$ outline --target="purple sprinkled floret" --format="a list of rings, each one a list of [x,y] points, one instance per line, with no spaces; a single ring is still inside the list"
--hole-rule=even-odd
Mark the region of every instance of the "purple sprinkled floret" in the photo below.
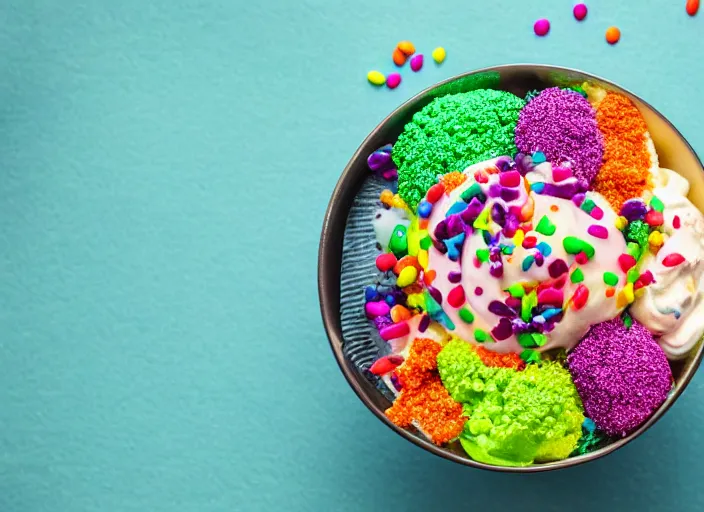
[[[568,367],[585,408],[586,415],[593,420],[598,427],[608,435],[624,437],[643,423],[665,400],[672,386],[672,374],[665,355],[649,331],[635,320],[630,330],[626,328],[619,316],[613,320],[595,325],[567,358]]]

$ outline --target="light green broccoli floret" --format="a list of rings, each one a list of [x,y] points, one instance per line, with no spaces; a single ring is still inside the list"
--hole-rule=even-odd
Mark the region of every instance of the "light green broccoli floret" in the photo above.
[[[582,432],[581,426],[584,419],[582,405],[569,373],[559,363],[546,361],[538,365],[528,365],[524,371],[518,372],[511,369],[486,367],[469,345],[459,340],[448,343],[438,356],[438,367],[443,383],[455,400],[463,402],[469,419],[460,438],[463,447],[472,458],[478,461],[497,465],[520,466],[566,458],[575,448]]]
[[[398,168],[399,195],[411,208],[415,208],[428,189],[437,182],[437,176],[454,171],[462,171],[469,165],[504,155],[512,156],[517,152],[514,140],[514,132],[520,111],[525,104],[524,100],[508,92],[488,89],[480,89],[469,92],[438,97],[414,115],[411,122],[406,125],[393,148],[392,157]]]

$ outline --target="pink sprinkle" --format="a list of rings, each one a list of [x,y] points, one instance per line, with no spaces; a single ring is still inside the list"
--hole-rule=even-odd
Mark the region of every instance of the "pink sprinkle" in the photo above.
[[[573,14],[576,20],[581,21],[585,19],[587,15],[588,10],[586,5],[582,3],[575,5],[575,6],[573,10]]]
[[[481,267],[481,261],[475,256],[473,259],[473,263],[476,269]]]
[[[604,211],[599,207],[595,206],[590,213],[590,214],[594,219],[599,220],[603,219],[604,215]]]
[[[564,167],[556,167],[552,169],[553,180],[557,183],[565,180],[573,176],[572,170],[568,168]]]
[[[400,85],[401,81],[401,75],[398,73],[392,73],[387,76],[386,84],[389,89],[394,89]]]
[[[608,230],[603,226],[594,224],[590,225],[587,231],[590,235],[600,239],[608,239]]]
[[[558,290],[554,288],[548,288],[543,290],[538,293],[538,304],[549,304],[561,307],[563,303],[564,299],[564,294],[562,290]]]
[[[588,258],[586,254],[582,251],[575,256],[575,261],[580,264],[584,265],[588,262]]]
[[[681,222],[679,216],[675,215],[673,219],[673,228],[675,229],[679,229],[681,224]]]
[[[514,188],[520,185],[520,172],[513,170],[509,171],[499,174],[499,184],[505,187]]]
[[[447,296],[447,300],[450,306],[457,308],[461,307],[465,302],[465,295],[463,287],[460,285],[452,289]]]
[[[383,340],[387,341],[405,336],[410,333],[410,327],[406,321],[393,324],[385,327],[380,330],[380,335]]]
[[[534,30],[535,34],[541,37],[547,35],[550,29],[550,24],[549,20],[545,19],[540,19],[535,22],[534,26]]]
[[[483,294],[483,288],[478,286],[479,287],[476,287],[474,291],[475,295],[480,296]]]
[[[410,66],[412,70],[412,71],[417,72],[422,68],[424,60],[424,58],[422,54],[416,54],[411,58],[410,62]]]
[[[684,262],[685,258],[681,254],[677,253],[671,253],[663,258],[662,263],[665,267],[673,267],[678,265]]]
[[[384,301],[374,301],[370,302],[367,302],[365,306],[365,311],[368,318],[374,318],[379,316],[383,316],[388,314],[390,309],[388,304]]]

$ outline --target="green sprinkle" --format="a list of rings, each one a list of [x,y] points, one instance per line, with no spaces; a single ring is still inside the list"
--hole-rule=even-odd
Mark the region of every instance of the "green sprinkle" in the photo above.
[[[589,97],[582,87],[578,86],[570,86],[569,89],[581,95],[585,98]]]
[[[439,313],[443,313],[442,307],[438,303],[430,294],[425,288],[424,292],[425,306],[425,310],[432,318],[436,318]]]
[[[604,272],[603,277],[603,279],[604,283],[610,286],[615,286],[618,284],[619,280],[618,276],[614,273],[610,272]]]
[[[482,202],[486,202],[486,197],[483,192],[479,183],[475,182],[466,190],[460,196],[465,202],[469,203],[472,198],[476,197]]]
[[[422,239],[420,241],[420,245],[421,249],[426,250],[428,250],[432,245],[432,241],[431,236],[427,235]]]
[[[595,253],[595,250],[593,246],[587,242],[579,238],[571,236],[568,236],[563,239],[563,246],[565,250],[569,254],[577,254],[581,252],[585,253],[589,259],[592,259]]]
[[[525,348],[531,348],[537,346],[533,338],[530,333],[521,333],[519,334],[518,335],[518,341],[521,346]]]
[[[522,264],[522,269],[524,272],[528,271],[533,264],[536,258],[532,255],[528,255],[523,259]]]
[[[480,343],[486,342],[489,337],[489,334],[485,331],[481,329],[476,328],[474,331],[474,336],[476,341]]]
[[[502,253],[508,255],[509,255],[513,254],[515,246],[511,245],[502,245],[501,248]]]
[[[627,274],[627,282],[630,283],[635,283],[640,275],[638,270],[634,267],[630,269],[629,270]]]
[[[523,286],[519,283],[514,283],[506,290],[512,297],[521,298],[525,295],[525,290]]]
[[[536,332],[532,333],[531,334],[531,338],[532,337],[535,344],[539,347],[541,347],[545,345],[547,341],[547,336],[544,334]]]
[[[546,236],[551,236],[556,232],[556,227],[545,214],[540,220],[538,224],[535,229],[535,231]]]
[[[654,210],[659,212],[663,212],[664,208],[664,204],[663,203],[657,196],[653,196],[650,202],[650,207]]]
[[[407,227],[399,223],[395,228],[388,245],[390,251],[399,259],[407,254],[408,249],[407,232]]]
[[[541,361],[541,357],[540,352],[531,349],[527,349],[521,352],[520,356],[522,360],[529,364],[532,363],[538,363]]]
[[[636,243],[632,242],[628,242],[627,245],[627,254],[631,255],[632,256],[637,260],[639,259],[641,253],[641,249],[639,245]]]
[[[474,316],[472,312],[465,306],[460,309],[458,314],[459,314],[460,319],[462,320],[466,323],[471,324],[474,320]]]
[[[503,155],[512,155],[516,153],[514,134],[519,114],[525,103],[522,99],[508,92],[487,89],[478,89],[470,92],[446,95],[436,98],[414,115],[394,144],[392,158],[398,169],[398,193],[410,208],[414,209],[430,187],[437,182],[437,176],[453,171],[461,171],[473,164]]]
[[[574,283],[579,283],[583,281],[584,279],[584,275],[581,269],[580,268],[576,268],[572,273],[570,277],[571,282]]]
[[[477,259],[481,262],[485,262],[489,261],[489,257],[490,253],[489,249],[477,249],[476,254]]]
[[[586,198],[582,203],[580,207],[581,209],[587,213],[591,213],[591,212],[594,208],[596,205],[594,201],[592,199]]]
[[[529,322],[532,318],[532,309],[537,306],[537,293],[535,289],[528,294],[522,297],[521,308],[521,317],[525,322]]]
[[[625,327],[629,330],[632,326],[633,322],[631,315],[627,312],[629,311],[624,311],[621,317]]]

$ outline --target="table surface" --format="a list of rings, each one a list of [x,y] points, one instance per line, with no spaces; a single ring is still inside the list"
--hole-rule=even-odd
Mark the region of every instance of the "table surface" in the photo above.
[[[425,87],[460,72],[501,63],[538,62],[579,68],[614,80],[662,110],[700,152],[704,151],[701,57],[704,53],[704,13],[693,19],[684,14],[684,0],[624,2],[593,0],[585,23],[574,21],[570,1],[266,0],[120,0],[6,0],[0,3],[0,244],[0,509],[4,512],[66,511],[399,510],[461,509],[522,510],[698,510],[704,505],[701,477],[704,376],[699,374],[672,410],[644,436],[606,459],[561,472],[524,476],[480,472],[436,458],[396,436],[368,412],[346,384],[328,348],[319,313],[316,288],[317,244],[326,203],[342,168],[367,133],[398,104]],[[390,70],[390,51],[398,40],[410,39],[427,55],[437,44],[447,48],[447,62],[438,67],[428,59],[421,73],[403,72],[404,82],[397,90],[375,89],[364,80],[368,69]],[[548,38],[533,35],[532,22],[542,16],[553,21]],[[611,24],[621,27],[622,41],[612,48],[604,42],[604,30]]]

